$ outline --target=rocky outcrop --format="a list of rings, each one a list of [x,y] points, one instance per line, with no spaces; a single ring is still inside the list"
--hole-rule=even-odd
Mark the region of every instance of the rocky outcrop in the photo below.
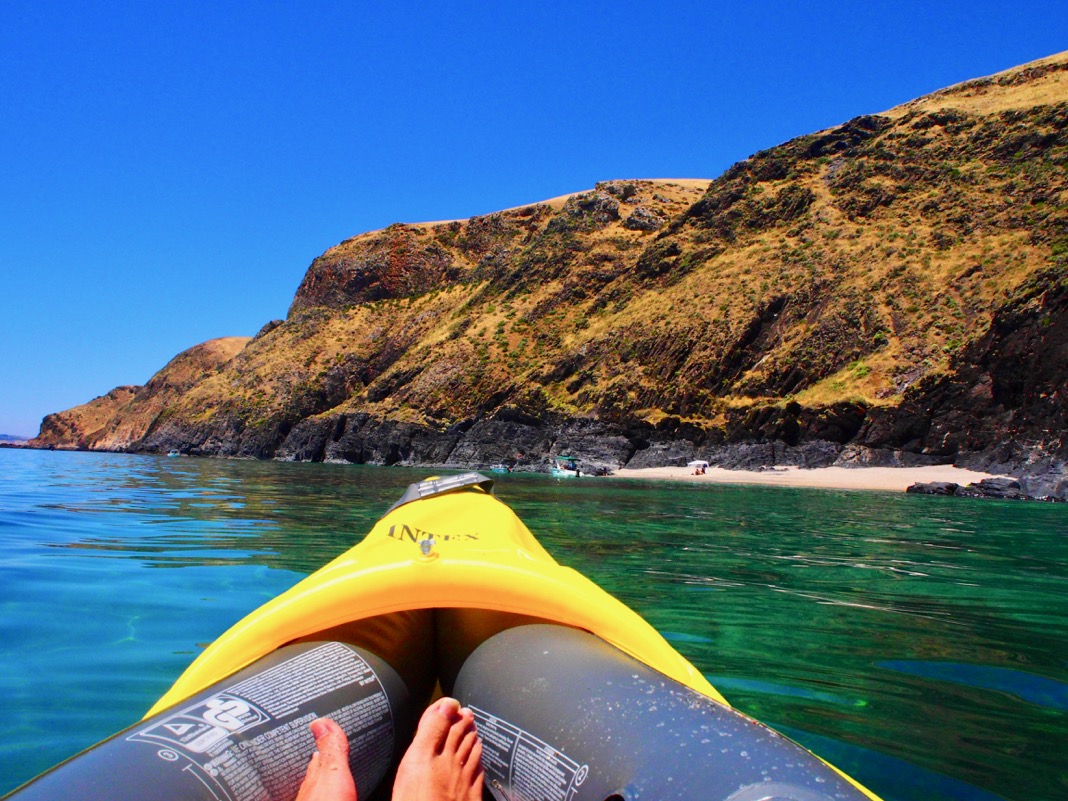
[[[901,405],[869,411],[865,425],[857,438],[860,445],[876,449],[897,448],[993,472],[1030,472],[1050,466],[1035,461],[1068,458],[1068,272],[1062,267],[1041,271],[1024,283],[995,314],[989,329],[952,359],[950,372],[918,383],[907,392]]]
[[[1007,478],[991,478],[963,486],[950,482],[923,482],[914,484],[908,487],[906,492],[916,494],[951,496],[971,498],[988,498],[1008,500],[1031,500],[1064,501],[1068,496],[1064,491],[1036,495],[1030,494],[1020,481]]]
[[[655,213],[643,207],[639,206],[633,210],[624,222],[624,227],[632,230],[645,231],[654,231],[660,229],[665,224],[665,220]]]
[[[351,240],[332,249],[312,262],[297,292],[290,309],[290,315],[313,307],[333,307],[406,297],[428,292],[458,278],[461,272],[452,255],[436,242],[426,242],[407,226],[396,225],[374,235]]]

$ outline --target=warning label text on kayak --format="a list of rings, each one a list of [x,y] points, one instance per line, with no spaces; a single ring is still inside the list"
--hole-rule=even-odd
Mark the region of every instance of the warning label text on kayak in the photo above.
[[[390,703],[375,671],[361,655],[341,643],[326,643],[309,649],[159,719],[128,736],[127,741],[156,745],[158,759],[196,777],[203,790],[218,801],[251,801],[255,798],[294,798],[315,745],[308,724],[318,717],[331,716],[349,735],[353,748],[351,763],[359,792],[366,794],[388,770],[393,750],[394,724]]]
[[[188,707],[161,722],[138,733],[137,738],[146,738],[201,754],[210,750],[212,746],[233,734],[270,720],[269,716],[262,710],[245,700],[226,693],[220,693],[196,705]]]
[[[588,773],[588,767],[577,762],[555,748],[520,728],[477,707],[471,706],[483,747],[482,760],[487,784],[497,801],[570,801]]]

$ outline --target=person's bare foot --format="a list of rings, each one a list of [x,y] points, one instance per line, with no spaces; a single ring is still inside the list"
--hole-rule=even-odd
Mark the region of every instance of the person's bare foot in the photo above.
[[[421,716],[413,742],[400,762],[394,784],[392,801],[482,801],[483,773],[480,761],[482,746],[476,731],[473,713],[468,709],[462,709],[456,699],[442,698],[430,706]]]
[[[309,724],[318,749],[310,761],[305,777],[295,801],[357,801],[356,788],[349,764],[349,746],[347,736],[337,723],[327,718],[320,718]]]

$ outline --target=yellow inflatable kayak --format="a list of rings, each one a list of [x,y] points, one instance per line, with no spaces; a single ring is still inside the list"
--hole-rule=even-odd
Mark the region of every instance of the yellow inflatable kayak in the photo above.
[[[159,799],[292,800],[313,747],[306,723],[318,716],[332,716],[348,731],[360,799],[388,790],[390,770],[406,746],[415,718],[436,693],[449,693],[474,710],[482,741],[487,792],[500,801],[598,801],[641,798],[740,801],[827,801],[878,797],[793,743],[737,711],[641,617],[575,571],[557,564],[509,508],[493,497],[490,478],[472,473],[415,483],[358,545],[237,623],[202,653],[138,724],[15,792],[21,801],[87,792],[95,777],[105,775],[108,798],[127,798],[115,774],[129,775],[129,797],[145,798],[149,784]]]

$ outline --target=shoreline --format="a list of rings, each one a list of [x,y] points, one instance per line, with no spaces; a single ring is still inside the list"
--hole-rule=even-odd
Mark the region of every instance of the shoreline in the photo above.
[[[903,492],[914,483],[950,482],[963,486],[991,478],[998,478],[1003,476],[946,465],[909,467],[843,467],[801,468],[794,466],[782,466],[756,470],[732,470],[709,466],[704,475],[693,475],[693,467],[656,467],[636,469],[621,468],[613,473],[611,478],[656,480],[716,484],[734,484],[850,490],[869,490]]]
[[[708,466],[704,475],[693,475],[693,467],[669,466],[641,468],[620,468],[603,478],[715,484],[897,492],[905,492],[910,485],[946,482],[963,487],[989,479],[1001,478],[1017,481],[1017,477],[973,470],[947,465],[896,467],[871,466],[804,468],[780,465],[752,470],[732,469]],[[98,453],[104,454],[125,453],[136,456],[161,456],[165,454],[135,453],[58,448],[54,449],[29,447],[24,443],[0,442],[0,449]],[[477,470],[487,471],[487,467],[449,465],[435,465],[452,471]],[[434,464],[404,464],[409,469],[434,469]],[[241,458],[237,457],[198,456],[197,458]],[[529,471],[517,470],[521,474]]]

